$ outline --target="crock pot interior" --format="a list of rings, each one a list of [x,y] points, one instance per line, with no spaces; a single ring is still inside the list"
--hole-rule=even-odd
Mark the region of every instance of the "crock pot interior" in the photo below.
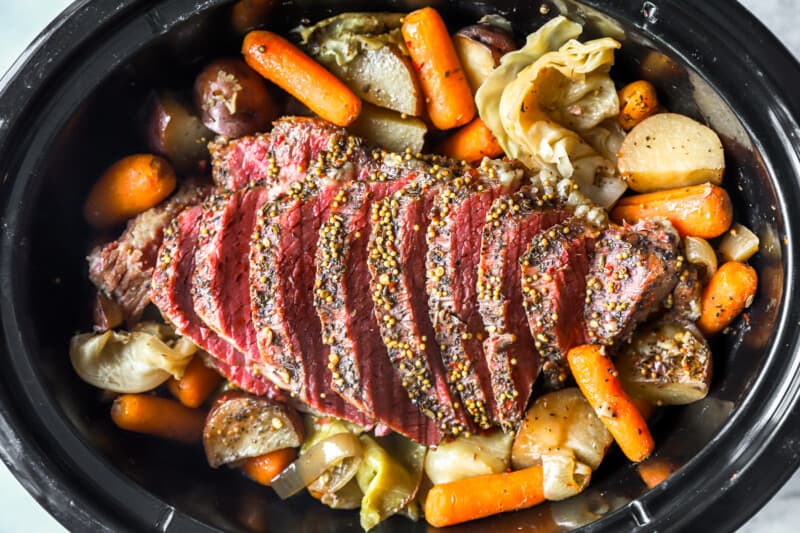
[[[32,225],[25,251],[29,250],[27,300],[22,303],[32,316],[29,357],[55,403],[89,447],[133,481],[172,506],[204,523],[226,530],[261,531],[358,531],[358,513],[330,510],[303,494],[283,503],[269,490],[248,481],[235,471],[209,469],[200,446],[183,446],[122,431],[110,423],[108,403],[101,402],[99,392],[81,382],[70,367],[67,349],[70,336],[91,326],[85,255],[94,240],[81,216],[81,206],[91,184],[109,163],[126,154],[146,151],[142,136],[140,110],[149,90],[160,87],[187,88],[203,62],[212,57],[237,54],[240,39],[226,30],[226,6],[197,14],[108,73],[104,82],[89,94],[63,129],[54,133],[39,160],[40,186],[24,208],[32,213]],[[661,50],[648,36],[625,20],[615,21],[572,3],[548,3],[552,13],[541,15],[538,2],[499,2],[434,2],[455,27],[492,11],[510,15],[519,41],[560,8],[587,23],[586,37],[607,34],[624,41],[612,74],[617,81],[645,78],[656,84],[665,107],[704,120],[719,132],[726,148],[727,168],[725,183],[734,199],[737,220],[755,230],[762,240],[762,251],[753,261],[762,278],[759,293],[746,321],[739,320],[732,331],[714,341],[715,365],[713,386],[709,398],[687,407],[665,409],[652,423],[658,455],[680,468],[708,445],[745,400],[764,363],[783,295],[784,263],[780,255],[784,224],[769,170],[746,126],[700,73],[689,68],[683,58]],[[646,493],[635,468],[615,449],[595,474],[590,490],[574,499],[455,528],[460,531],[536,529],[555,522],[564,529],[588,523]],[[305,17],[313,21],[343,9],[398,10],[410,5],[397,2],[330,2],[289,2],[270,26],[284,32]],[[395,518],[380,527],[378,531],[425,531],[427,525]],[[49,95],[58,99],[57,85]]]

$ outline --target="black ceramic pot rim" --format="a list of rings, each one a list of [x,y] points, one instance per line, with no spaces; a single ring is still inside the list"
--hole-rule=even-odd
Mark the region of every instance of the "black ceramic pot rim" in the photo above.
[[[140,530],[181,531],[210,529],[156,498],[120,474],[95,451],[87,448],[59,413],[57,406],[37,381],[38,375],[25,358],[26,342],[19,327],[25,311],[15,307],[20,290],[15,251],[21,248],[17,202],[26,196],[28,176],[18,172],[17,164],[25,151],[23,129],[41,111],[36,104],[47,100],[47,89],[112,32],[132,20],[147,26],[153,37],[164,33],[192,14],[223,4],[225,0],[118,1],[112,5],[91,0],[78,0],[44,31],[0,81],[0,197],[3,203],[0,221],[0,306],[4,357],[14,361],[14,372],[0,374],[0,455],[12,472],[38,502],[70,530]],[[630,504],[587,526],[586,530],[683,529],[691,525],[694,530],[732,530],[749,517],[773,495],[800,464],[800,371],[797,327],[800,311],[792,308],[798,256],[793,229],[785,223],[783,257],[785,267],[784,294],[780,315],[763,371],[747,397],[716,437],[691,461],[670,479]],[[670,47],[670,39],[682,31],[701,33],[710,48],[750,69],[753,83],[761,85],[766,93],[775,95],[774,102],[751,104],[763,112],[763,124],[774,126],[774,139],[756,141],[767,153],[780,154],[794,173],[775,184],[779,197],[778,210],[787,217],[800,202],[800,103],[783,87],[800,87],[800,66],[770,32],[739,5],[725,0],[658,2],[661,13],[669,13],[670,26],[657,24],[656,17],[640,17],[642,3],[634,0],[584,0],[604,12],[632,20],[659,43],[712,80],[724,65],[701,65],[689,52]],[[116,59],[121,62],[146,43],[131,43]],[[67,435],[62,441],[53,442],[50,426],[57,427]],[[92,479],[84,470],[86,463],[94,466]],[[31,388],[22,395],[11,394],[27,385]],[[110,495],[107,486],[119,491]]]

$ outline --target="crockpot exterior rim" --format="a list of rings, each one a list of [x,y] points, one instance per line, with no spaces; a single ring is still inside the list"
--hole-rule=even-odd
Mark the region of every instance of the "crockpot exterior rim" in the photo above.
[[[800,437],[800,372],[785,377],[772,398],[761,398],[773,411],[766,417],[751,400],[746,407],[761,414],[757,434],[749,434],[748,445],[735,448],[735,459],[711,456],[711,449],[732,438],[731,426],[748,429],[744,417],[734,417],[708,446],[677,475],[676,481],[658,486],[633,503],[589,525],[587,531],[636,526],[661,530],[685,529],[691,520],[694,529],[732,530],[746,520],[780,488],[800,464],[800,453],[796,450]],[[23,410],[11,396],[4,378],[0,378],[0,457],[33,497],[68,529],[114,531],[145,527],[167,531],[215,529],[192,519],[148,494],[140,495],[149,505],[146,513],[128,509],[115,513],[102,489],[81,478],[80,466],[57,464],[35,440],[35,435],[24,422]],[[0,79],[0,187],[3,210],[0,214],[2,249],[9,252],[13,243],[13,229],[6,228],[8,176],[4,167],[6,159],[25,150],[13,138],[30,114],[37,99],[46,97],[44,90],[70,62],[80,61],[80,52],[96,37],[138,10],[167,2],[123,0],[110,5],[91,0],[77,0],[39,35],[6,75]],[[673,10],[686,20],[713,20],[705,30],[732,44],[729,55],[743,48],[758,59],[758,64],[780,105],[778,123],[789,127],[786,138],[780,142],[796,163],[800,158],[800,101],[794,100],[782,87],[800,87],[800,65],[777,39],[741,5],[725,0],[709,0],[699,3],[664,1],[662,10]],[[784,299],[772,349],[798,356],[797,321],[787,305],[792,299],[797,251],[793,250],[794,236],[788,231],[788,247],[783,248],[785,266]],[[642,22],[636,26],[649,32],[648,21],[640,16],[642,2],[618,0],[583,0],[586,4]],[[4,334],[1,350],[9,350],[6,317],[15,304],[7,297],[11,292],[11,279],[6,268],[11,262],[1,261],[0,288]],[[797,198],[799,172],[795,173],[780,203],[785,214]],[[224,0],[199,2],[171,2],[195,9],[210,9]],[[664,501],[688,509],[682,516],[667,513]],[[690,491],[700,495],[705,501],[692,501]],[[701,479],[697,476],[701,470],[709,476]],[[675,495],[685,490],[683,498]],[[798,372],[797,360],[792,367]]]

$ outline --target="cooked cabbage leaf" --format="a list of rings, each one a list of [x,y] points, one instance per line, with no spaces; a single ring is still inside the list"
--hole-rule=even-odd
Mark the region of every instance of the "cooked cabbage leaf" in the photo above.
[[[496,68],[492,72],[476,93],[476,104],[481,118],[497,138],[508,156],[514,158],[518,157],[517,145],[508,138],[500,118],[500,111],[499,106],[505,87],[515,80],[520,71],[532,64],[543,55],[559,48],[570,40],[579,36],[582,31],[581,25],[571,21],[563,16],[559,16],[548,22],[538,30],[527,37],[526,44],[518,50],[506,54],[501,58],[500,65]]]
[[[70,358],[76,373],[85,381],[99,388],[119,393],[137,393],[152,390],[173,376],[178,379],[182,377],[185,368],[197,350],[196,346],[188,340],[178,336],[166,325],[146,322],[137,325],[133,332],[116,332],[111,330],[98,334],[92,333],[75,335],[70,341]]]
[[[363,434],[360,438],[364,452],[364,458],[356,475],[358,485],[364,495],[361,503],[360,520],[363,530],[368,531],[390,516],[402,511],[410,504],[416,495],[420,482],[425,448],[403,437],[407,443],[398,455],[391,454],[370,437]]]
[[[604,38],[582,43],[574,39],[581,33],[581,26],[563,17],[557,17],[529,36],[525,48],[502,57],[501,64],[480,88],[476,96],[480,116],[497,138],[507,155],[535,170],[549,169],[555,171],[562,177],[574,180],[587,197],[604,208],[610,207],[626,189],[626,183],[617,175],[614,148],[619,137],[606,120],[619,114],[619,101],[609,71],[614,61],[614,51],[621,46],[615,39]]]

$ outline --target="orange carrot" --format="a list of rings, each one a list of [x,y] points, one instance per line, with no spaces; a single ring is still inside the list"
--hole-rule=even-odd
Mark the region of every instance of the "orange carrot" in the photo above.
[[[611,213],[611,218],[618,223],[625,221],[633,223],[643,219],[656,217],[667,218],[682,236],[694,236],[708,239],[722,235],[730,227],[733,217],[732,203],[728,194],[723,188],[709,183],[704,184],[624,197],[618,203]]]
[[[330,72],[295,46],[280,36],[268,31],[252,31],[245,36],[242,50],[245,60],[254,70],[286,91],[322,118],[340,126],[345,126],[353,122],[361,111],[361,100],[341,81]]]
[[[543,486],[543,474],[541,464],[513,472],[485,475],[433,486],[428,493],[424,507],[425,517],[429,524],[435,527],[445,527],[509,511],[518,510],[534,506],[544,501]]]
[[[176,174],[169,162],[158,156],[147,154],[137,154],[120,159],[108,168],[92,188],[84,206],[84,216],[91,225],[99,229],[108,229],[158,204],[172,192],[176,185]]]
[[[253,480],[265,486],[270,486],[271,481],[290,464],[294,461],[297,456],[297,451],[293,448],[285,448],[270,452],[260,456],[249,458],[242,464],[241,468],[244,473]]]
[[[677,470],[671,462],[663,458],[657,457],[653,457],[637,465],[637,470],[642,480],[647,487],[651,489],[665,480]]]
[[[123,429],[162,437],[189,443],[199,442],[202,436],[206,415],[205,411],[186,407],[176,401],[155,396],[140,394],[124,394],[117,397],[112,405],[111,412],[112,419],[117,426]]]
[[[179,381],[172,377],[168,382],[168,388],[172,395],[184,405],[188,407],[195,408],[203,404],[212,392],[219,386],[222,381],[221,376],[215,371],[204,364],[203,359],[195,355],[186,368],[183,376]]]
[[[644,419],[623,388],[613,363],[606,355],[604,347],[595,345],[581,345],[570,350],[567,356],[568,362],[574,378],[585,397],[614,438],[624,453],[631,461],[639,462],[647,458],[654,450],[654,442]]]
[[[746,308],[750,306],[755,296],[758,284],[758,277],[756,271],[747,264],[731,261],[720,266],[703,291],[701,303],[701,315],[697,323],[700,330],[707,336],[715,334],[723,330]]]
[[[629,130],[648,117],[656,113],[659,107],[659,103],[656,91],[654,87],[650,82],[644,80],[640,80],[629,84],[622,88],[618,93],[620,102],[620,113],[618,119],[619,123],[625,130]]]
[[[252,29],[265,23],[268,17],[280,3],[276,0],[240,0],[233,5],[231,13],[231,22],[233,27],[238,33],[243,34]]]
[[[458,160],[462,160],[471,163],[479,162],[485,157],[494,158],[502,155],[503,151],[496,138],[482,120],[478,117],[451,135],[443,142],[439,146],[436,152]]]
[[[419,76],[420,83],[426,98],[428,114],[434,126],[441,130],[446,130],[467,124],[475,115],[476,110],[471,90],[448,31],[439,13],[430,6],[405,15],[401,30],[412,61]]]

